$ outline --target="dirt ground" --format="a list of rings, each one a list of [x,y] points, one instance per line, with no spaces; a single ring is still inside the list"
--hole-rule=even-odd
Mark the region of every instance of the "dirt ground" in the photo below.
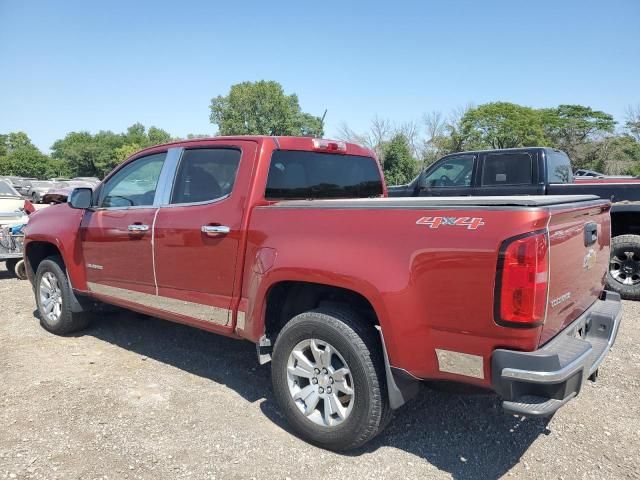
[[[79,336],[57,337],[40,328],[29,283],[12,278],[0,263],[0,478],[138,479],[208,478],[213,479],[273,479],[466,478],[640,478],[640,303],[625,302],[625,316],[616,345],[600,371],[598,383],[588,383],[580,395],[549,420],[533,420],[504,415],[493,395],[462,396],[424,387],[416,400],[400,410],[387,430],[362,449],[348,454],[336,454],[310,446],[290,433],[275,404],[270,383],[269,366],[258,367],[253,346],[183,326],[126,313],[97,316],[91,327]]]

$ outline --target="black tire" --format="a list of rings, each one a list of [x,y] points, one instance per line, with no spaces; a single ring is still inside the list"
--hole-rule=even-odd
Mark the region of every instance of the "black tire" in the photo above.
[[[347,450],[359,447],[371,439],[382,430],[390,420],[391,412],[388,402],[383,356],[381,350],[379,336],[372,326],[360,320],[357,315],[347,309],[322,307],[312,311],[303,313],[290,320],[278,335],[274,348],[272,362],[272,380],[276,400],[293,430],[304,439],[320,447],[336,451]],[[307,339],[316,339],[329,343],[339,351],[351,372],[353,380],[354,399],[352,410],[342,423],[334,426],[322,426],[313,422],[302,413],[296,405],[289,390],[287,379],[287,369],[289,356],[296,345]]]
[[[85,312],[73,312],[71,308],[72,302],[72,293],[70,285],[62,259],[58,256],[52,256],[43,260],[38,266],[35,279],[35,293],[40,319],[41,326],[52,333],[59,335],[64,335],[84,329],[88,324],[89,318]],[[58,318],[54,320],[50,319],[47,315],[42,304],[40,294],[42,283],[42,277],[47,273],[51,273],[56,278],[58,286],[61,292],[62,303],[60,309],[60,314]]]
[[[640,276],[640,235],[621,235],[612,238],[611,247],[611,259],[607,275],[607,288],[620,294],[623,299],[636,300],[640,300],[640,279],[636,277]],[[626,252],[631,252],[634,260],[631,265],[636,265],[635,259],[637,261],[638,272],[626,274],[621,274],[625,277],[632,277],[632,281],[637,283],[630,285],[626,285],[612,275],[612,271],[619,270],[620,263],[615,261],[617,259],[624,259],[626,256]]]
[[[16,258],[11,258],[6,260],[5,264],[7,271],[8,271],[13,274],[15,273],[15,268],[17,264],[20,259]]]

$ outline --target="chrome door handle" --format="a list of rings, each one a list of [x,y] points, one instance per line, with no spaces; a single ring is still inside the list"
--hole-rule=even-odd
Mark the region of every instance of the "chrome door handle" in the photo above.
[[[229,226],[215,225],[205,225],[201,227],[201,232],[209,236],[213,236],[224,235],[229,234],[231,230]]]
[[[147,225],[137,224],[133,224],[128,226],[128,231],[131,232],[145,232],[149,230],[149,226]]]

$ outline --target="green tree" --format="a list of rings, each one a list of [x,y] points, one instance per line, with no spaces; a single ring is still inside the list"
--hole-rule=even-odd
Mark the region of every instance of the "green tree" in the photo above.
[[[210,109],[210,121],[218,126],[220,135],[306,135],[323,136],[323,126],[320,118],[301,111],[297,95],[285,95],[282,86],[274,81],[242,82],[232,86],[227,96],[219,96],[211,100]]]
[[[0,135],[0,174],[45,178],[56,176],[63,176],[68,172],[65,164],[55,161],[48,156],[42,153],[31,141],[26,133],[22,132],[11,132],[11,133]]]
[[[416,176],[418,169],[417,161],[412,157],[409,143],[406,137],[402,134],[397,134],[382,148],[383,156],[384,173],[387,184],[392,185],[403,184],[408,182]]]
[[[156,127],[149,127],[148,132],[142,124],[137,123],[127,128],[125,133],[118,134],[111,131],[101,131],[94,135],[88,132],[71,132],[62,139],[55,142],[52,148],[52,158],[67,162],[73,175],[78,176],[97,176],[101,177],[105,175],[129,156],[139,150],[153,145],[165,143],[171,140],[169,133]]]
[[[540,109],[540,113],[546,137],[550,146],[558,148],[568,153],[571,158],[578,163],[582,163],[584,159],[580,155],[584,145],[599,136],[613,132],[615,127],[616,123],[611,115],[603,112],[594,110],[590,107],[579,105],[560,105],[556,108]]]
[[[508,148],[543,145],[546,143],[540,114],[535,109],[507,102],[495,102],[481,105],[467,110],[460,122],[461,144],[465,150],[484,148]]]

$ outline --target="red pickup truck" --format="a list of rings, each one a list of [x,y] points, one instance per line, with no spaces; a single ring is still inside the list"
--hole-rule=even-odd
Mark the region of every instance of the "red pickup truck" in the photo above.
[[[389,422],[392,412],[414,394],[420,380],[457,381],[491,389],[502,396],[505,411],[529,416],[550,415],[579,392],[586,378],[593,379],[615,339],[622,313],[619,295],[604,290],[610,243],[610,202],[591,196],[527,196],[424,198],[386,198],[386,188],[374,153],[355,145],[319,139],[284,137],[220,137],[167,144],[140,151],[117,168],[96,189],[76,188],[67,202],[32,214],[26,233],[25,253],[28,275],[33,284],[42,327],[61,335],[85,327],[93,305],[99,301],[256,343],[259,362],[272,362],[272,378],[276,399],[295,432],[315,444],[337,450],[357,447],[376,435]]]

